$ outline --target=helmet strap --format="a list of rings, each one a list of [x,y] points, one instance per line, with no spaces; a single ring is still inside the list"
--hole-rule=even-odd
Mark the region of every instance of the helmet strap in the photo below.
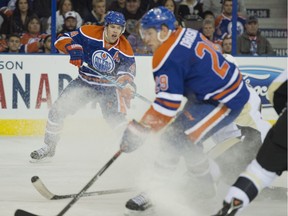
[[[158,31],[157,34],[157,39],[162,43],[167,40],[170,36],[172,32],[173,31],[169,29],[169,30],[166,37],[162,39],[161,39],[160,35],[161,31]]]

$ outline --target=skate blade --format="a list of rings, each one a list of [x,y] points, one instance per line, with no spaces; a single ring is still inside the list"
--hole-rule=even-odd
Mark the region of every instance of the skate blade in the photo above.
[[[29,162],[32,163],[50,163],[52,161],[52,157],[47,157],[40,159],[36,159],[30,158]]]
[[[151,207],[149,208],[144,211],[139,211],[131,210],[126,208],[124,214],[124,216],[156,216],[156,215],[155,211],[153,207]]]

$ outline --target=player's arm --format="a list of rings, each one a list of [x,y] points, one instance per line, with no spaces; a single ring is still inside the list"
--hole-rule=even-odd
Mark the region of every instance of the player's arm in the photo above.
[[[128,126],[124,133],[122,138],[121,149],[125,152],[130,152],[129,148],[132,146],[134,150],[143,143],[148,133],[152,131],[157,132],[163,128],[176,116],[177,112],[180,107],[183,97],[184,89],[183,82],[183,78],[184,74],[175,63],[172,59],[168,59],[159,69],[155,69],[153,74],[154,74],[156,97],[150,108],[146,112],[140,121],[141,122],[132,121]],[[153,64],[153,68],[157,68],[158,63]]]
[[[83,52],[83,48],[81,44],[81,35],[79,30],[71,32],[68,33],[65,33],[58,38],[55,42],[54,44],[55,46],[59,51],[61,53],[69,54],[70,56],[70,63],[78,67],[79,67],[82,65],[83,61],[83,57],[84,53]]]
[[[153,107],[154,103],[153,104],[146,112],[140,121],[141,122],[138,122],[134,120],[129,123],[122,137],[122,141],[121,142],[120,147],[125,153],[131,152],[135,150],[144,143],[145,140],[148,134],[153,131],[156,132],[160,130],[168,124],[174,116],[168,116],[159,112]]]
[[[124,64],[121,66],[119,68],[117,72],[116,82],[120,84],[122,87],[123,88],[119,89],[120,96],[124,99],[125,103],[128,108],[130,107],[130,102],[133,97],[134,97],[134,93],[136,92],[136,86],[134,82],[134,80],[136,73],[136,69],[135,58],[133,57],[128,57]]]
[[[153,108],[153,104],[146,112],[140,121],[140,124],[144,125],[150,129],[151,130],[156,132],[160,130],[166,126],[171,120],[174,117],[170,116],[167,116],[163,114],[160,113]]]

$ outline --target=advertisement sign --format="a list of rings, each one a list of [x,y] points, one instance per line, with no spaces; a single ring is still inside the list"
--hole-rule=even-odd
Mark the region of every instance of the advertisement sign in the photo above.
[[[43,128],[45,124],[49,109],[54,101],[56,100],[61,92],[68,84],[73,79],[78,76],[77,68],[69,63],[69,56],[65,55],[0,55],[0,134],[5,135],[32,135],[39,132],[43,133]],[[252,86],[260,96],[264,107],[272,110],[271,106],[267,98],[267,90],[269,85],[279,74],[284,72],[287,67],[287,57],[237,57],[236,59],[243,74],[244,80]],[[152,56],[136,56],[136,62],[137,74],[135,81],[137,88],[137,92],[152,101],[155,97],[152,70]],[[132,101],[130,113],[133,117],[139,115],[145,111],[150,105],[137,98]],[[265,118],[270,120],[278,117],[268,111]],[[91,106],[86,109],[96,108]],[[98,114],[101,113],[97,107]]]

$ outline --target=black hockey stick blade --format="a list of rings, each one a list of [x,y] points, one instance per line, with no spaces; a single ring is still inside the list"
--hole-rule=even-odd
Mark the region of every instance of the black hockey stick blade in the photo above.
[[[31,179],[31,181],[36,190],[45,198],[49,200],[59,200],[64,199],[73,198],[78,194],[73,194],[57,195],[51,192],[50,192],[41,179],[37,176],[33,176]],[[135,188],[131,188],[133,187],[129,188],[126,188],[114,189],[98,191],[91,192],[87,192],[82,195],[84,197],[102,195],[106,195],[120,193],[129,192],[135,190]]]
[[[15,216],[38,216],[40,215],[33,214],[23,210],[19,209],[17,209],[14,215]]]
[[[71,201],[56,215],[59,216],[63,216],[86,192],[94,183],[111,165],[121,154],[122,153],[122,149],[119,149],[108,162],[95,174],[92,178],[83,188],[79,193],[75,195]],[[20,209],[17,209],[14,215],[15,216],[38,216],[36,215]]]

